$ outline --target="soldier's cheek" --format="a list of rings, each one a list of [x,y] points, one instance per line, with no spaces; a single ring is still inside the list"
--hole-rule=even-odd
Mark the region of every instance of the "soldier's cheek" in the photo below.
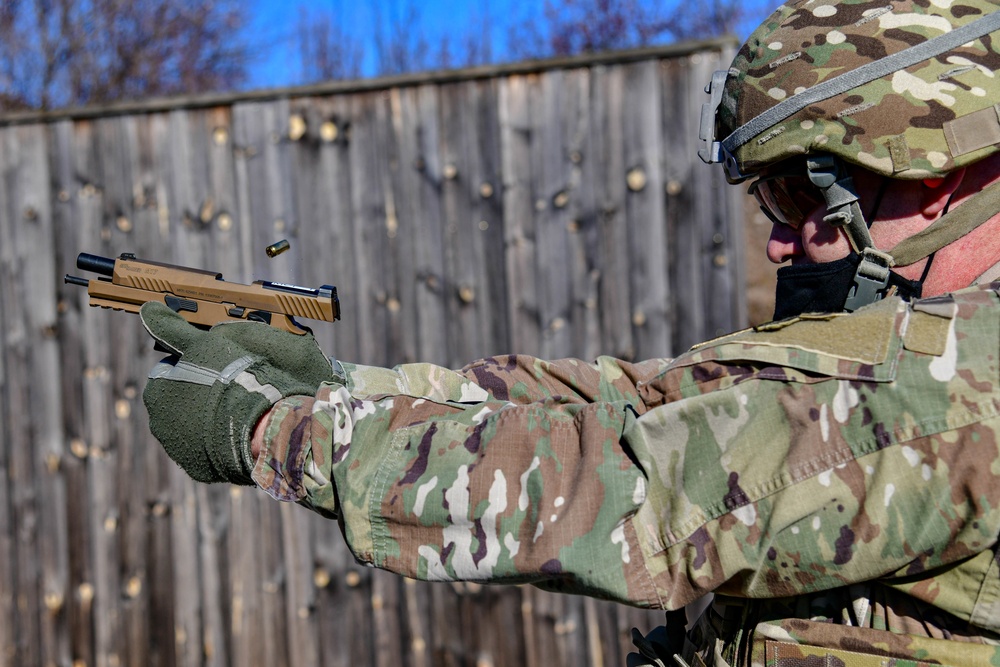
[[[817,210],[804,221],[801,228],[801,236],[803,248],[807,258],[816,263],[823,263],[838,260],[848,256],[851,250],[849,242],[843,230],[824,222]]]

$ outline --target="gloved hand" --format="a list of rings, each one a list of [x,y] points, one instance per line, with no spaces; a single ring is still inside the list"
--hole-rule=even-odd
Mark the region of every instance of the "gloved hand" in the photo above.
[[[203,482],[229,481],[236,484],[253,485],[250,475],[254,465],[249,444],[253,429],[264,413],[279,399],[292,395],[314,395],[322,382],[334,379],[332,367],[311,334],[296,335],[256,322],[222,323],[207,331],[195,327],[162,303],[150,302],[141,306],[140,316],[147,331],[172,354],[151,370],[143,396],[150,418],[150,429],[172,459],[193,479]]]

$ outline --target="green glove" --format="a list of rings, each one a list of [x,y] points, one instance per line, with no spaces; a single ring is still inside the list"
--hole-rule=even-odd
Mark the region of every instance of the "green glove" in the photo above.
[[[265,324],[252,322],[222,323],[207,331],[195,327],[162,303],[150,302],[141,307],[140,316],[147,331],[172,354],[151,370],[143,396],[150,418],[150,429],[172,459],[193,479],[203,482],[229,481],[236,484],[253,485],[250,475],[254,465],[250,452],[250,437],[259,419],[279,399],[292,395],[314,395],[322,382],[334,379],[332,367],[311,334],[297,335],[275,329]]]

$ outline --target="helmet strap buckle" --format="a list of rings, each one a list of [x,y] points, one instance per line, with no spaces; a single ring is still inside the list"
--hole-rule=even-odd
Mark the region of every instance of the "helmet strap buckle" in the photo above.
[[[822,193],[827,205],[827,215],[822,219],[831,225],[844,228],[853,249],[860,253],[874,245],[869,234],[868,226],[862,213],[852,179],[839,159],[832,155],[822,154],[809,157],[806,161],[806,167],[809,179]]]
[[[855,273],[853,284],[844,303],[844,311],[851,312],[882,299],[885,295],[890,275],[890,267],[895,264],[891,256],[872,247],[863,249],[861,260]]]

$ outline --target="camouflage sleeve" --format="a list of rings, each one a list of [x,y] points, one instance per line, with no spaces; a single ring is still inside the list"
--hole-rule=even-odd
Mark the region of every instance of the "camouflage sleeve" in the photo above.
[[[254,477],[270,494],[340,518],[348,542],[360,561],[419,578],[532,583],[636,604],[677,608],[711,590],[751,597],[788,596],[877,578],[970,620],[989,616],[1000,609],[1000,574],[996,558],[976,558],[993,547],[1000,532],[1000,452],[998,446],[1000,307],[992,289],[976,289],[907,306],[893,298],[849,315],[787,321],[704,344],[678,359],[633,365],[604,358],[592,365],[570,360],[549,363],[523,357],[487,360],[458,372],[421,364],[389,370],[344,365],[344,383],[324,386],[316,397],[293,397],[277,404],[263,425],[265,445]]]
[[[296,501],[327,516],[339,516],[348,543],[359,561],[421,579],[535,583],[552,588],[623,600],[649,600],[654,596],[650,579],[629,554],[638,547],[628,519],[645,497],[645,477],[622,447],[621,436],[642,402],[637,386],[667,365],[665,359],[635,365],[603,357],[592,365],[575,360],[548,362],[522,356],[485,359],[456,372],[427,364],[404,365],[391,370],[343,364],[343,383],[323,386],[315,397],[296,397],[279,402],[262,425],[264,445],[254,475],[258,483],[277,499]]]

